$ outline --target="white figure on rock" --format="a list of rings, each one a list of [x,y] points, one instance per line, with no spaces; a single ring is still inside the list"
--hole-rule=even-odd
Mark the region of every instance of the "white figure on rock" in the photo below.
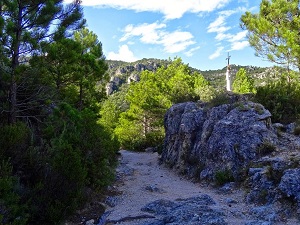
[[[226,87],[227,91],[231,91],[231,79],[230,70],[230,66],[229,61],[231,56],[230,56],[228,52],[228,57],[226,59],[228,63],[227,65],[226,78]]]

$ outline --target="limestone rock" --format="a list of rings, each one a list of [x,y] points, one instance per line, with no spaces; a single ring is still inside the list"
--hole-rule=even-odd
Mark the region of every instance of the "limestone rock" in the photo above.
[[[118,63],[110,62],[109,65],[109,71],[108,71],[110,78],[109,82],[106,85],[106,95],[110,95],[119,90],[121,86],[125,83],[129,84],[132,82],[136,82],[140,81],[140,77],[141,73],[142,72],[146,70],[154,72],[162,65],[156,60],[153,60],[149,59],[149,60],[141,62],[140,61],[133,63],[125,63],[125,62],[120,65]]]
[[[263,208],[254,208],[251,213],[258,219],[248,224],[267,224],[277,221],[281,218],[287,218],[298,210],[293,206],[296,201],[300,213],[300,137],[293,134],[294,124],[285,125],[281,124],[271,124],[271,113],[260,104],[251,102],[233,95],[230,104],[225,104],[210,108],[201,103],[187,102],[174,105],[169,109],[165,116],[165,127],[166,135],[160,160],[164,164],[186,176],[198,180],[214,181],[218,184],[223,184],[232,181],[236,182],[226,184],[217,191],[224,194],[232,193],[238,183],[247,188],[247,194],[245,199],[247,204],[259,204]],[[260,213],[267,210],[267,214]]]
[[[217,204],[213,200],[209,195],[202,195],[185,199],[177,199],[176,201],[162,200],[158,200],[148,204],[142,208],[142,211],[155,214],[158,219],[155,222],[145,223],[142,225],[158,225],[162,224],[179,225],[183,224],[188,225],[196,225],[200,224],[207,225],[211,224],[220,225],[225,225],[227,224],[224,219],[225,216],[223,212],[210,206]]]
[[[191,177],[209,180],[214,180],[215,173],[218,171],[230,171],[233,177],[237,180],[241,178],[243,170],[249,162],[265,154],[265,151],[272,151],[276,149],[266,149],[276,145],[278,141],[277,135],[270,124],[271,113],[260,104],[251,102],[241,102],[221,105],[210,109],[201,107],[196,103],[188,102],[174,105],[170,108],[165,117],[165,125],[166,135],[161,160],[166,164]]]
[[[270,179],[269,175],[270,171],[268,171],[270,167],[266,167],[259,170],[250,177],[249,182],[250,190],[246,197],[246,202],[249,203],[269,204],[273,203],[274,200],[276,195],[276,187],[274,181]]]
[[[127,79],[127,83],[130,84],[132,82],[136,82],[140,81],[140,76],[137,74],[131,74]]]
[[[111,95],[114,91],[115,89],[116,91],[116,87],[114,83],[113,82],[109,82],[108,84],[107,82],[105,89],[106,89],[106,93],[107,95]]]
[[[288,197],[292,197],[296,200],[298,204],[298,208],[300,209],[300,168],[296,168],[298,169],[290,169],[286,170],[283,176],[279,185],[279,189]]]
[[[94,219],[92,219],[87,221],[86,220],[85,225],[94,225]]]

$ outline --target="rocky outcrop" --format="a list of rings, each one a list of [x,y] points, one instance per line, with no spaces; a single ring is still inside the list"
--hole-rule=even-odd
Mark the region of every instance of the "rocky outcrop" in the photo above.
[[[141,210],[145,212],[151,213],[159,218],[154,221],[149,223],[145,223],[142,225],[160,225],[164,224],[177,225],[183,224],[188,225],[194,225],[201,224],[206,225],[213,224],[220,225],[224,225],[228,224],[224,221],[225,215],[222,211],[214,209],[212,206],[216,204],[214,200],[209,196],[204,194],[199,196],[186,199],[177,199],[176,201],[162,200],[157,200],[144,206]]]
[[[130,84],[132,82],[136,82],[140,81],[140,77],[139,74],[131,74],[127,79],[127,83]]]
[[[265,154],[275,150],[278,139],[270,123],[271,113],[260,104],[251,102],[240,102],[233,104],[225,104],[209,109],[200,104],[189,102],[175,105],[170,108],[165,117],[165,125],[166,135],[164,147],[162,154],[161,160],[168,165],[191,177],[199,179],[214,180],[216,172],[223,172],[230,171],[235,180],[239,180],[243,176],[244,170],[250,162]]]
[[[300,213],[300,137],[292,134],[293,125],[271,124],[271,113],[260,104],[243,100],[208,108],[205,104],[190,102],[173,105],[165,115],[165,125],[166,135],[161,158],[161,162],[187,176],[199,180],[213,181],[218,184],[230,181],[237,181],[247,187],[248,192],[245,199],[247,203],[263,204],[268,206],[291,199]],[[288,208],[291,212],[294,204],[290,204]],[[289,215],[286,209],[285,216]]]
[[[145,60],[147,59],[139,61],[133,63],[129,63],[121,62],[118,63],[114,61],[107,61],[108,65],[109,65],[109,69],[108,73],[109,73],[110,80],[106,85],[106,95],[110,95],[114,92],[119,90],[120,86],[126,83],[129,84],[132,82],[137,82],[140,80],[140,76],[141,72],[146,70],[151,71],[155,71],[161,66],[165,64],[164,60],[153,59]]]
[[[289,169],[284,172],[284,174],[281,179],[279,186],[279,188],[287,197],[291,197],[295,199],[300,209],[300,169],[298,168],[296,169]]]

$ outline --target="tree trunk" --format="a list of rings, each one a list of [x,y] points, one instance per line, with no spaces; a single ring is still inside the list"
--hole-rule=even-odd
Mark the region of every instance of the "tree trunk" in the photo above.
[[[9,112],[10,110],[9,117],[9,123],[13,125],[16,121],[17,113],[17,93],[16,74],[16,70],[19,65],[19,54],[20,42],[22,30],[22,7],[20,2],[19,6],[18,17],[18,23],[16,29],[15,38],[15,42],[13,46],[12,47],[13,52],[12,56],[12,60],[11,69],[12,67],[11,75],[9,97]]]
[[[143,117],[143,129],[144,127],[143,132],[143,136],[146,137],[147,131],[147,119],[145,114]]]
[[[79,85],[79,109],[81,112],[83,105],[83,87],[82,80]]]

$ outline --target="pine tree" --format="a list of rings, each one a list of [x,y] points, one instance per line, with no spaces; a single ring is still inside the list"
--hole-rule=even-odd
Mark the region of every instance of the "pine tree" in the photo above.
[[[17,91],[19,67],[26,62],[31,55],[39,53],[42,44],[52,41],[71,34],[69,32],[79,28],[83,26],[85,22],[82,18],[82,11],[79,0],[74,1],[73,3],[66,6],[63,5],[63,0],[51,0],[47,1],[35,0],[2,0],[0,7],[0,42],[1,44],[0,49],[3,54],[1,58],[1,67],[2,75],[5,72],[8,76],[6,93],[9,97],[8,106],[8,123],[15,123],[18,113]]]
[[[75,41],[81,44],[82,50],[80,54],[79,63],[79,70],[77,74],[76,80],[78,84],[79,88],[79,98],[78,105],[79,109],[82,109],[84,102],[88,99],[97,99],[97,91],[95,92],[96,83],[102,80],[108,67],[105,61],[105,58],[102,51],[102,44],[98,40],[97,35],[90,31],[86,28],[84,28],[75,32],[74,37]]]
[[[262,0],[259,13],[253,14],[247,11],[241,18],[241,26],[249,31],[249,39],[250,45],[256,50],[256,55],[264,57],[273,62],[286,66],[287,68],[294,67],[300,70],[300,38],[299,34],[300,24],[300,17],[299,0]]]
[[[241,68],[237,73],[235,79],[233,83],[233,92],[235,92],[241,94],[251,93],[255,93],[254,82],[253,78],[249,75],[247,73],[245,69],[243,68]]]

